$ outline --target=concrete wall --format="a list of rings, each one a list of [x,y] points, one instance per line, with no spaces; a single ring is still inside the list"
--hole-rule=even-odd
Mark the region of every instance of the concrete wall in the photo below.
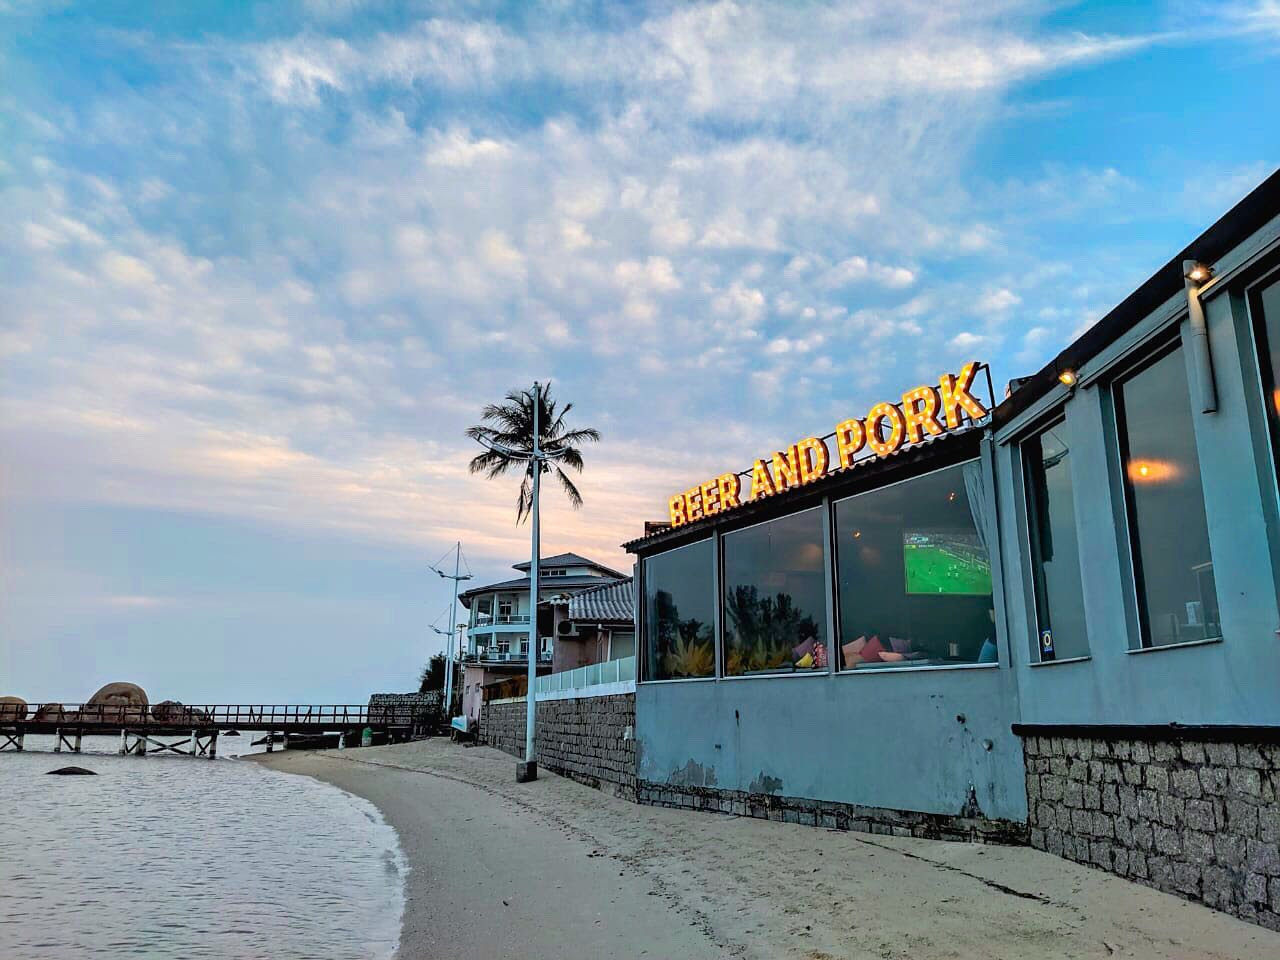
[[[637,689],[638,773],[642,781],[826,801],[958,817],[974,799],[981,817],[1024,822],[1027,814],[1021,742],[1009,729],[1017,710],[1010,670],[994,666],[954,669],[640,684]]]
[[[1031,842],[1037,848],[1109,871],[1280,931],[1280,810],[1275,801],[1280,788],[1280,745],[1205,741],[1200,739],[1166,740],[1071,738],[1030,736],[1026,739],[1027,791],[1031,801]]]
[[[636,707],[634,693],[611,696],[553,700],[537,703],[537,758],[539,765],[560,774],[628,799],[635,799],[636,782],[635,771],[636,745],[634,736]],[[527,702],[522,699],[485,704],[478,735],[481,741],[518,757],[524,757]]]

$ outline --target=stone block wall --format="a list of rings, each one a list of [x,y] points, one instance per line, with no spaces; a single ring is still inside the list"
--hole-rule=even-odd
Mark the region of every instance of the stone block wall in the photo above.
[[[635,694],[540,701],[537,705],[538,764],[559,774],[627,799],[636,799]],[[526,703],[522,700],[484,704],[478,731],[480,741],[517,757],[524,756]]]
[[[1211,741],[1169,732],[1166,738],[1023,735],[1032,846],[1199,902],[1278,931],[1280,925],[1280,744]]]
[[[640,781],[636,790],[639,802],[653,805],[698,810],[841,830],[850,830],[873,834],[986,843],[1024,844],[1028,841],[1026,825],[1020,822],[994,820],[979,816],[968,817],[933,814],[863,806],[849,803],[686,785]]]

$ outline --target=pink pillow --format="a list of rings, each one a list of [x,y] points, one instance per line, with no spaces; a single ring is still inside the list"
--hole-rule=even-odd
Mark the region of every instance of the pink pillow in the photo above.
[[[898,652],[886,651],[882,651],[879,655],[881,661],[888,662],[899,662],[905,660],[905,654]]]
[[[863,636],[842,646],[843,657],[845,666],[850,667],[859,659],[859,655],[863,647],[866,643],[866,637]]]
[[[860,651],[861,659],[867,662],[878,662],[880,659],[880,654],[886,650],[877,635],[870,638]]]

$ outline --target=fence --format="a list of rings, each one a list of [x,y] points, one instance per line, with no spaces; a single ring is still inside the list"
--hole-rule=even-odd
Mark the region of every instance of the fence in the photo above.
[[[536,696],[572,691],[609,684],[634,682],[636,677],[636,658],[631,656],[537,677]]]

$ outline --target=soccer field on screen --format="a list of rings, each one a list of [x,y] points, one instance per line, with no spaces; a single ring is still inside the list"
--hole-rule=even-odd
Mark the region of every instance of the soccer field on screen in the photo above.
[[[904,558],[906,573],[906,589],[908,594],[957,595],[984,595],[992,592],[992,583],[989,565],[978,559],[953,552],[944,544],[936,543],[910,544],[904,544]]]

